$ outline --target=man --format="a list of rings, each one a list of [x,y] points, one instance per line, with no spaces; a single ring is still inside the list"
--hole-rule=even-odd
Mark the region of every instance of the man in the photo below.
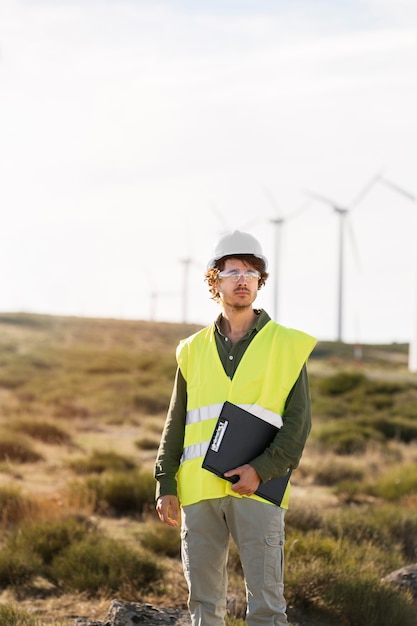
[[[289,498],[289,485],[279,507],[254,494],[260,483],[285,474],[298,466],[311,426],[311,407],[306,362],[316,342],[314,338],[299,331],[288,329],[272,321],[265,311],[253,308],[257,293],[267,279],[267,261],[257,240],[250,234],[236,231],[221,238],[208,265],[206,278],[212,298],[221,306],[221,312],[215,323],[181,342],[177,349],[178,366],[172,396],[155,466],[157,512],[161,521],[171,526],[178,526],[181,509],[182,525],[182,560],[189,591],[188,605],[194,626],[223,626],[226,607],[228,546],[231,535],[237,545],[244,574],[247,594],[247,621],[248,625],[283,626],[288,624],[283,587],[284,518]],[[238,475],[239,480],[233,484],[200,467],[222,406],[225,401],[262,410],[268,421],[282,424],[272,444],[260,455],[242,466],[230,469],[226,476]]]

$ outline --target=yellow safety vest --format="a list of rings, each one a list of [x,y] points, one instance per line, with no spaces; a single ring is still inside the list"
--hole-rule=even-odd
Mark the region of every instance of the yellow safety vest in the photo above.
[[[231,490],[231,483],[214,475],[201,467],[205,455],[221,409],[226,400],[242,407],[278,427],[282,426],[282,416],[287,398],[316,342],[314,338],[300,331],[286,328],[270,320],[253,338],[241,360],[232,380],[226,374],[217,350],[213,325],[203,329],[181,342],[177,349],[177,361],[187,385],[187,409],[183,456],[178,474],[179,498],[183,506],[204,500],[229,496],[242,497]],[[281,506],[288,509],[289,491],[288,484]],[[252,499],[267,501],[253,494]]]

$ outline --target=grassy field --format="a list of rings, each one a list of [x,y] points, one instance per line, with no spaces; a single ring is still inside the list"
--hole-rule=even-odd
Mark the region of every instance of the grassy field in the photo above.
[[[0,521],[2,528],[0,547],[0,626],[71,626],[76,617],[103,618],[111,598],[151,602],[158,606],[185,607],[186,593],[179,557],[179,535],[157,522],[153,504],[154,483],[151,472],[175,373],[175,348],[179,340],[198,329],[190,325],[0,313]],[[407,371],[407,345],[363,346],[361,362],[357,363],[354,346],[320,341],[309,363],[315,424],[300,467],[294,474],[290,511],[287,517],[286,592],[291,620],[301,626],[358,626],[410,626],[417,623],[417,609],[408,595],[381,582],[390,571],[417,561],[417,377]],[[231,544],[229,611],[229,625],[241,623],[245,605],[241,569],[235,549]]]

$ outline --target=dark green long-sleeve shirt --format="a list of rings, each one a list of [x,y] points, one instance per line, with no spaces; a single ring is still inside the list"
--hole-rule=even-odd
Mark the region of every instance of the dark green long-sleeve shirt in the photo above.
[[[287,399],[283,416],[283,425],[271,445],[260,455],[250,462],[263,482],[286,473],[289,467],[293,469],[298,466],[306,441],[311,429],[311,405],[309,385],[306,365],[305,364]],[[177,485],[176,476],[182,455],[187,407],[187,392],[186,383],[179,368],[177,370],[172,395],[155,465],[155,477],[157,481],[156,497],[164,495],[177,495]],[[215,339],[220,358],[227,375],[232,378],[250,342],[270,319],[269,315],[263,310],[255,310],[257,317],[255,323],[240,340],[233,344],[220,330],[221,314],[215,323]]]

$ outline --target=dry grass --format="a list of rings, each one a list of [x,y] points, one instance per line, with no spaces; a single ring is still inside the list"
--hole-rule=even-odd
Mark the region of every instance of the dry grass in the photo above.
[[[163,424],[166,410],[152,400],[155,393],[167,404],[175,368],[174,353],[178,340],[197,330],[196,326],[110,320],[95,320],[24,315],[0,315],[0,428],[13,437],[18,433],[41,458],[37,461],[22,462],[6,455],[0,467],[0,488],[18,489],[19,493],[31,500],[31,519],[59,519],[64,513],[73,512],[90,517],[111,537],[132,546],[138,546],[146,539],[164,543],[155,527],[156,517],[153,509],[141,518],[101,516],[97,514],[95,500],[69,488],[77,475],[77,463],[87,467],[98,451],[102,456],[104,474],[111,471],[110,463],[122,459],[132,459],[140,471],[152,471],[156,446]],[[342,403],[314,394],[321,380],[352,367],[353,349],[323,344],[324,358],[312,358],[309,367],[313,391],[313,402],[317,402],[315,425],[299,470],[294,473],[291,508],[287,519],[289,527],[321,528],[323,516],[335,514],[348,506],[378,505],[384,499],[361,490],[348,494],[335,490],[342,482],[377,483],[389,467],[406,468],[417,463],[417,445],[414,440],[407,445],[393,438],[380,444],[371,439],[360,454],[343,456],[325,448],[315,436],[330,417],[326,413]],[[75,617],[104,618],[110,598],[105,596],[87,597],[82,594],[59,593],[44,580],[38,580],[30,595],[19,598],[19,607],[30,611],[47,625],[72,626]],[[412,406],[417,379],[407,372],[403,346],[373,348],[360,370],[367,379],[406,385],[402,391],[390,391],[393,408]],[[156,604],[185,607],[187,592],[179,558],[160,554],[161,562],[168,568],[163,582],[143,595],[128,598],[134,601],[146,601]],[[241,575],[232,568],[230,595],[239,612],[244,604]],[[408,493],[394,505],[417,511],[417,494]],[[16,602],[16,596],[7,588],[0,596],[0,603]],[[313,626],[313,619],[297,614],[297,622],[302,626]],[[355,410],[359,398],[344,396],[349,410]],[[48,427],[44,424],[56,427],[55,437],[39,436]],[[378,400],[384,408],[388,400],[379,396]],[[144,387],[153,388],[152,394],[144,395]],[[61,431],[64,438],[56,440]]]

